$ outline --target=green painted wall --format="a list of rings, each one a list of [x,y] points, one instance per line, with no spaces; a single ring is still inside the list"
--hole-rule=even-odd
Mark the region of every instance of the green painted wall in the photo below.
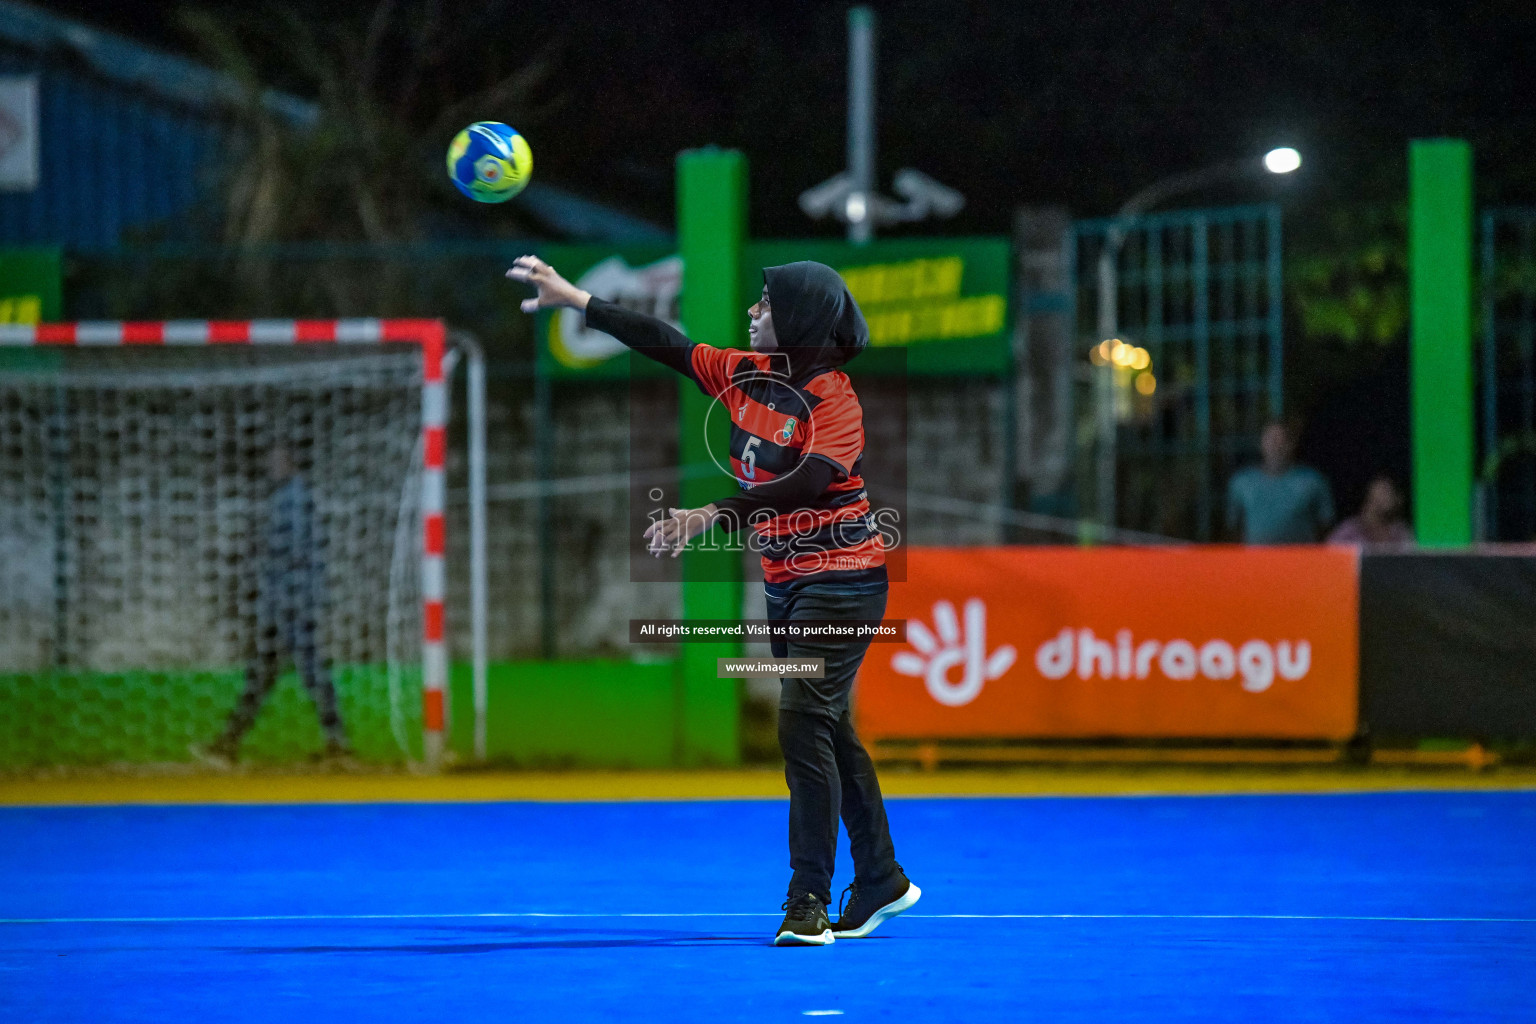
[[[488,667],[487,755],[489,762],[525,766],[664,767],[672,764],[675,738],[674,703],[675,672],[673,663],[634,664],[615,660],[494,663]],[[462,762],[470,757],[473,746],[472,680],[470,666],[456,663],[451,673],[451,712],[450,745]]]
[[[90,674],[76,673],[0,674],[0,770],[37,767],[189,762],[191,745],[209,743],[220,731],[244,684],[241,668],[201,672]],[[677,673],[673,662],[642,664],[597,661],[492,663],[488,672],[487,752],[492,763],[532,766],[661,767],[672,765],[679,732]],[[415,674],[399,681],[393,691],[383,668],[354,667],[336,671],[338,698],[348,734],[361,760],[380,764],[403,763],[390,707],[416,758],[420,756],[420,684]],[[257,766],[302,763],[323,747],[323,738],[311,703],[295,674],[282,675],[242,748],[242,759]],[[464,764],[473,750],[472,675],[468,664],[455,664],[450,675],[451,746]],[[700,749],[734,750],[737,739],[735,719],[716,724],[724,735],[696,737]],[[696,731],[706,719],[696,715],[689,721]]]
[[[203,671],[95,673],[53,671],[31,674],[0,674],[0,769],[52,765],[92,765],[185,762],[191,760],[190,747],[209,743],[217,736],[244,686],[242,668]],[[243,758],[255,764],[300,763],[323,747],[323,739],[312,704],[293,672],[282,676],[241,748]],[[404,760],[391,723],[390,682],[382,666],[338,668],[334,675],[340,711],[360,759],[388,764]],[[414,758],[420,755],[420,685],[417,671],[397,685],[399,721]]]

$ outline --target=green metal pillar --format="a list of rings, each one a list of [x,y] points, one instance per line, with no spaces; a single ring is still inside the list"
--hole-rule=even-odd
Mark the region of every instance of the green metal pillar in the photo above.
[[[1472,541],[1473,421],[1471,269],[1472,265],[1472,151],[1461,139],[1414,140],[1410,146],[1410,343],[1414,515],[1418,542],[1427,546],[1462,546]]]
[[[743,335],[745,307],[739,294],[740,268],[745,231],[746,161],[740,152],[708,148],[681,152],[677,164],[678,237],[684,268],[680,318],[692,340],[719,347],[734,347]],[[680,764],[739,764],[741,682],[717,677],[717,658],[740,655],[739,642],[715,644],[687,643],[680,645],[677,756]],[[742,608],[742,555],[722,548],[718,531],[712,531],[694,545],[713,541],[713,548],[691,549],[682,556],[684,619],[740,619]],[[705,422],[712,401],[687,380],[680,384],[680,463],[685,467],[719,463],[729,466],[729,415],[717,412]],[[725,478],[712,474],[682,481],[681,499],[685,507],[700,507],[730,492]]]

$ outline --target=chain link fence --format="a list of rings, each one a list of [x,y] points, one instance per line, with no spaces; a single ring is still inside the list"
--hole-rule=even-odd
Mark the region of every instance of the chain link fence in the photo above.
[[[1479,524],[1483,539],[1494,541],[1536,541],[1536,208],[1508,208],[1486,211],[1481,218],[1482,337],[1479,372],[1482,463],[1478,489],[1480,509]]]
[[[1224,511],[1224,483],[1237,468],[1256,457],[1263,423],[1282,414],[1282,290],[1281,213],[1274,205],[1260,205],[1174,211],[1131,218],[1078,221],[1073,226],[1077,337],[1083,358],[1080,407],[1091,414],[1078,422],[1078,478],[1083,507],[1100,509],[1100,520],[1130,529],[1202,541],[1218,539]],[[1146,361],[1114,368],[1103,363],[1114,351],[1106,351],[1092,368],[1087,358],[1099,344],[1115,340],[1145,354]],[[1113,303],[1114,340],[1100,333],[1108,303]],[[1098,386],[1111,371],[1118,377],[1110,387]],[[1114,403],[1113,416],[1102,415],[1105,402]]]
[[[66,270],[69,319],[207,319],[358,316],[435,317],[473,335],[487,354],[488,599],[490,658],[631,657],[627,621],[636,616],[672,617],[680,613],[680,589],[676,584],[632,582],[630,575],[629,445],[631,415],[655,425],[656,443],[676,445],[675,383],[667,379],[636,388],[628,381],[540,381],[535,371],[532,320],[517,309],[523,294],[501,276],[511,259],[538,246],[515,241],[413,246],[289,245],[239,250],[208,246],[174,246],[69,255]],[[985,377],[925,377],[860,383],[870,438],[880,437],[901,404],[907,441],[903,451],[870,450],[865,475],[883,474],[882,460],[906,459],[910,517],[903,539],[914,544],[1070,543],[1078,540],[1076,523],[1012,511],[1011,380]],[[448,613],[451,648],[460,657],[469,651],[468,529],[465,398],[461,377],[454,382],[449,451]],[[745,575],[753,580],[756,558],[745,555]],[[733,485],[721,477],[722,496]],[[760,588],[747,587],[749,603]]]

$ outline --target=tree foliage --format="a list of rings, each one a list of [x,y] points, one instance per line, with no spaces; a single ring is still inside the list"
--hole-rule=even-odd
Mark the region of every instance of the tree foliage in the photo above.
[[[328,22],[283,5],[258,10],[203,7],[183,9],[180,22],[207,59],[241,84],[245,98],[239,115],[247,137],[242,157],[230,165],[221,188],[223,239],[236,244],[314,240],[389,243],[421,238],[432,222],[464,210],[443,173],[443,154],[454,132],[473,120],[498,119],[525,125],[541,117],[540,88],[550,74],[552,49],[535,50],[514,66],[503,66],[497,52],[486,47],[477,23],[445,17],[439,0],[380,0],[365,17],[344,15]],[[262,100],[274,83],[314,103],[313,121],[285,117]],[[517,229],[516,212],[507,212],[497,222]]]
[[[1286,278],[1290,303],[1298,318],[1299,330],[1307,342],[1347,346],[1385,346],[1405,338],[1408,322],[1406,211],[1402,203],[1358,203],[1321,210],[1300,228],[1301,237],[1288,255]]]

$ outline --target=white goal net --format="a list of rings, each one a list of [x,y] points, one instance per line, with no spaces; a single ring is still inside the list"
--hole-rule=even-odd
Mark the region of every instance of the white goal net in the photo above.
[[[423,749],[423,617],[423,468],[433,441],[423,431],[424,356],[419,345],[176,345],[0,346],[0,756],[0,767],[188,761],[196,754],[256,763],[290,763],[332,752],[375,763],[415,760]]]

